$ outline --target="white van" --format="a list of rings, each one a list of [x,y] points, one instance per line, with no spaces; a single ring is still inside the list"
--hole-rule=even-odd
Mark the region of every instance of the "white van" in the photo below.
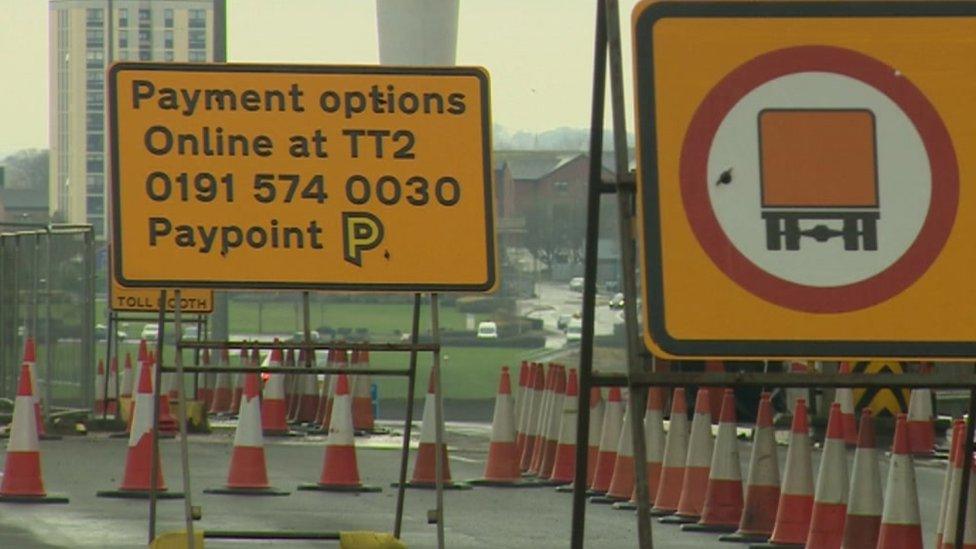
[[[498,339],[498,334],[496,322],[489,321],[479,323],[477,330],[477,339]]]
[[[566,329],[566,337],[567,343],[574,342],[579,342],[582,338],[582,319],[574,317],[570,321]]]

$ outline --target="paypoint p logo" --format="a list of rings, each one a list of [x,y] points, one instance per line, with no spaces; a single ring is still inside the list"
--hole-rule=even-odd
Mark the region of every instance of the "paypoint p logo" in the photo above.
[[[344,212],[342,216],[344,259],[357,266],[362,266],[362,252],[376,248],[383,241],[384,233],[383,225],[379,218],[372,214],[365,212]]]

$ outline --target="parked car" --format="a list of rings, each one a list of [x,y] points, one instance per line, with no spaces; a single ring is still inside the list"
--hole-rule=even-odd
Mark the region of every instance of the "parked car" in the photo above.
[[[611,309],[622,309],[624,306],[624,295],[621,293],[617,293],[609,300],[608,304]]]
[[[567,327],[574,315],[566,314],[561,314],[557,319],[556,326],[557,324],[557,329],[562,330],[566,330]]]
[[[144,325],[139,338],[149,341],[157,341],[159,333],[158,324],[152,323]]]
[[[480,322],[477,329],[477,339],[498,339],[498,332],[496,323],[492,321]]]
[[[566,329],[566,337],[567,343],[578,343],[582,338],[582,320],[578,318],[572,318],[570,321]]]
[[[584,285],[584,277],[575,277],[570,280],[569,284],[569,288],[571,291],[582,292]]]

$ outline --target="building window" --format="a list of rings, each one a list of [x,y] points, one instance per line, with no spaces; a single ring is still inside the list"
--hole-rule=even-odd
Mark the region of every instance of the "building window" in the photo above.
[[[86,91],[86,106],[88,111],[102,111],[103,103],[103,93],[102,89],[97,91]]]
[[[202,28],[206,27],[206,14],[205,10],[201,9],[188,9],[189,18],[188,25],[191,28]]]
[[[104,183],[103,176],[98,174],[90,174],[86,176],[86,191],[88,195],[104,194]]]
[[[151,51],[146,49],[140,49],[139,52],[139,61],[150,61],[151,59]]]
[[[173,9],[164,9],[164,28],[172,28],[174,25],[174,14]]]
[[[86,200],[87,212],[90,216],[91,214],[99,215],[104,213],[104,198],[100,195],[95,196],[87,196]]]
[[[104,74],[101,70],[93,69],[88,69],[86,72],[86,85],[89,90],[100,90],[104,89]]]
[[[164,59],[166,62],[170,62],[174,61],[174,52],[171,50],[166,50],[164,53]]]
[[[140,27],[149,27],[151,23],[151,10],[142,8],[138,10],[138,21]]]
[[[189,58],[190,62],[195,63],[201,63],[207,60],[207,52],[198,50],[190,50],[189,54]]]
[[[119,8],[118,13],[118,26],[123,28],[128,27],[128,8]]]
[[[104,156],[100,153],[88,153],[86,160],[86,171],[89,173],[103,173],[104,161]]]
[[[101,50],[87,50],[86,53],[86,66],[89,68],[99,68],[103,67],[104,63],[104,52]]]
[[[189,30],[189,36],[188,47],[191,49],[204,49],[206,46],[206,31],[202,30]]]
[[[119,32],[119,42],[118,44],[119,48],[127,48],[129,44],[128,35],[127,31],[123,30]]]
[[[86,130],[90,132],[97,131],[99,132],[103,130],[104,126],[104,116],[100,113],[87,113],[86,116]]]
[[[86,135],[86,150],[90,152],[104,152],[104,138],[102,133],[90,133]]]
[[[129,51],[127,50],[121,50],[119,53],[119,59],[123,61],[129,60]]]
[[[172,30],[164,30],[164,48],[168,49],[172,49],[174,46],[174,38]]]
[[[98,28],[90,28],[86,30],[86,46],[90,48],[100,48],[104,46],[104,38],[102,30]]]
[[[140,48],[144,48],[151,47],[152,35],[150,30],[138,30],[138,37],[139,41],[138,44]]]
[[[90,8],[86,10],[86,23],[88,27],[97,27],[99,28],[103,26],[104,18],[104,14],[102,8]]]
[[[104,225],[101,217],[97,217],[93,218],[89,218],[89,222],[93,225],[95,240],[102,240],[104,237]]]

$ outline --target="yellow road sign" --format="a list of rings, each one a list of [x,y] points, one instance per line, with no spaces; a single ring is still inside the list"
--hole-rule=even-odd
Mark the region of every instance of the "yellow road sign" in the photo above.
[[[114,265],[117,279],[127,286],[181,287],[302,288],[346,290],[487,291],[493,288],[496,278],[490,155],[489,83],[487,73],[479,68],[414,68],[263,65],[196,65],[121,63],[110,69]]]
[[[910,394],[909,389],[873,388],[867,389],[857,388],[852,391],[852,395],[856,411],[865,408],[869,408],[875,417],[882,416],[896,417],[900,413],[907,413]],[[905,372],[901,363],[889,361],[855,363],[851,373],[882,374],[900,374]]]
[[[118,312],[159,312],[159,305],[160,289],[146,288],[127,288],[120,285],[113,278],[109,300],[111,309]],[[186,314],[208,314],[213,312],[213,291],[196,288],[181,289],[181,311]],[[172,290],[167,290],[167,312],[175,312],[175,296]]]
[[[960,182],[976,178],[976,113],[969,98],[976,93],[976,2],[656,2],[640,3],[633,13],[638,142],[638,192],[646,345],[657,355],[675,358],[925,358],[964,359],[976,356],[971,328],[976,322],[976,298],[967,275],[976,261],[976,194],[960,192]]]

